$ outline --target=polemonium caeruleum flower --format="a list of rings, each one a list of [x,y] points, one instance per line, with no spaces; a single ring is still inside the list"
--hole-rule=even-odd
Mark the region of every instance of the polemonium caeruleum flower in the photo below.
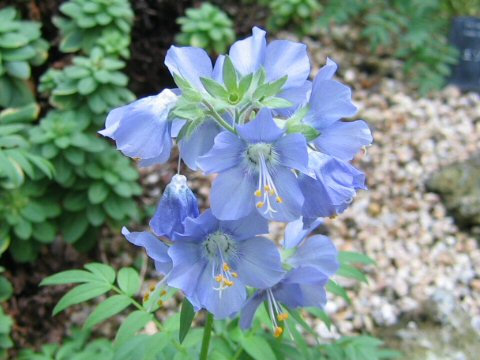
[[[325,286],[329,278],[339,269],[338,256],[336,248],[328,237],[321,235],[317,235],[303,239],[293,255],[286,261],[292,267],[279,282],[270,288],[257,291],[245,304],[241,313],[240,324],[243,329],[250,328],[256,310],[264,301],[268,301],[268,307],[274,330],[274,335],[279,337],[283,332],[282,322],[288,319],[288,313],[284,307],[293,308],[310,306],[323,307],[326,302]],[[292,241],[285,239],[287,243]]]
[[[284,114],[289,113],[305,100],[311,86],[310,82],[307,80],[311,70],[310,63],[307,52],[307,48],[305,44],[284,40],[274,40],[267,45],[266,36],[266,32],[255,26],[252,30],[252,36],[234,43],[230,48],[229,55],[235,67],[240,74],[244,76],[256,72],[262,68],[265,70],[267,82],[273,82],[280,79],[285,76],[289,76],[288,77],[280,92],[277,96],[288,100],[295,105],[290,109],[283,109],[279,111]]]
[[[351,93],[350,88],[332,79],[332,78],[338,66],[331,60],[327,58],[327,64],[321,68],[314,80],[312,89],[308,105],[310,110],[303,121],[321,133],[313,142],[316,148],[322,152],[346,161],[351,160],[359,150],[363,147],[371,144],[372,140],[371,132],[367,124],[361,120],[346,122],[340,119],[355,115],[357,111],[351,100]]]
[[[308,219],[302,217],[294,221],[288,223],[285,229],[284,241],[283,245],[285,249],[289,249],[293,248],[297,246],[314,230],[323,224],[324,220],[320,218],[316,219]]]
[[[220,221],[214,217],[209,209],[196,218],[187,218],[185,224],[185,233],[175,236],[175,240],[169,249],[168,253],[174,264],[167,281],[170,286],[181,289],[189,299],[199,303],[217,318],[225,318],[238,312],[246,299],[246,285],[261,289],[269,287],[278,282],[283,275],[283,271],[278,250],[273,242],[257,235],[268,232],[267,222],[254,213],[250,216],[234,221]]]
[[[274,123],[270,110],[262,109],[255,119],[245,125],[237,127],[238,136],[229,132],[222,132],[215,139],[214,147],[197,162],[206,173],[220,173],[212,186],[211,199],[212,213],[218,218],[224,220],[233,220],[246,216],[256,209],[265,218],[278,221],[292,221],[300,216],[304,199],[298,183],[297,178],[292,169],[305,171],[308,160],[307,146],[305,138],[302,134],[287,134]]]
[[[335,158],[331,156],[314,151],[309,153],[309,172],[299,175],[299,182],[301,189],[305,196],[302,212],[304,218],[330,217],[341,213],[349,206],[359,189],[366,189],[365,182],[365,175],[347,162]]]
[[[132,103],[112,110],[107,116],[105,129],[99,132],[101,134],[115,140],[117,147],[123,154],[132,158],[137,158],[141,160],[140,165],[145,166],[157,163],[163,163],[169,159],[171,150],[173,144],[171,136],[171,123],[168,119],[169,112],[174,106],[178,98],[171,90],[167,89],[156,95],[143,98]]]
[[[167,185],[154,215],[150,222],[150,226],[157,236],[165,236],[171,240],[175,232],[183,232],[184,228],[183,222],[186,217],[197,217],[199,214],[198,203],[196,197],[188,186],[186,177],[178,174],[173,176],[171,182]]]

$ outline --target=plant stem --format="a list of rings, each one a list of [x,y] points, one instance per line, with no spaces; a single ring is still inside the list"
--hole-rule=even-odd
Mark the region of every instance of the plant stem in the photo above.
[[[236,131],[234,127],[233,127],[224,120],[213,107],[213,106],[206,101],[204,101],[203,104],[209,109],[211,114],[216,122],[221,126],[226,129],[232,132],[232,133],[236,133]]]
[[[234,355],[232,359],[235,360],[237,360],[239,358],[243,351],[243,349],[244,348],[240,347],[239,348]]]
[[[212,314],[208,312],[206,322],[204,328],[202,343],[200,356],[199,359],[202,360],[206,360],[207,358],[209,347],[211,336],[212,329],[213,325],[213,314]]]

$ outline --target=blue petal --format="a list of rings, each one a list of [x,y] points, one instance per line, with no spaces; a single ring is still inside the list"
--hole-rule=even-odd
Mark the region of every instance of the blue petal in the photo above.
[[[176,138],[183,127],[187,122],[186,120],[180,119],[174,119],[172,122],[171,132],[171,136],[172,138]]]
[[[307,79],[310,73],[310,62],[307,53],[307,48],[304,44],[283,40],[277,40],[272,42],[267,46],[264,66],[265,68],[268,82],[272,82],[281,78],[286,75],[288,76],[287,82],[285,83],[284,88],[298,87],[302,86]]]
[[[198,298],[201,304],[218,319],[224,319],[235,314],[241,310],[246,298],[246,289],[241,280],[235,279],[234,285],[225,289],[221,293],[217,290],[213,289],[219,285],[215,280],[213,275],[214,273],[213,265],[209,264],[199,279],[198,283],[197,292]]]
[[[251,327],[254,316],[259,306],[265,301],[266,297],[266,293],[263,291],[257,291],[254,295],[249,298],[244,305],[241,311],[240,320],[240,327],[245,330]]]
[[[299,286],[300,290],[298,294],[301,299],[301,307],[316,306],[322,308],[326,303],[326,295],[325,288],[328,278],[323,272],[311,267],[304,266],[291,270],[285,278],[283,282],[286,286],[294,285]],[[275,296],[283,303],[287,304],[287,301],[292,301],[291,292],[287,294],[289,298],[285,298],[280,294],[275,293]]]
[[[203,259],[199,243],[184,241],[175,242],[169,249],[168,253],[172,260],[173,264],[172,269],[167,278],[167,282],[169,286],[181,289],[188,296],[194,296],[198,283],[199,279],[207,265],[207,261]]]
[[[193,170],[198,170],[198,166],[197,161],[199,157],[207,153],[213,146],[216,135],[221,131],[220,129],[213,120],[207,119],[188,139],[184,138],[179,143],[180,155],[189,168]]]
[[[278,301],[282,304],[287,306],[290,308],[296,308],[304,306],[303,296],[300,285],[295,283],[286,283],[283,281],[272,289],[272,293],[276,301]]]
[[[253,236],[261,234],[265,234],[269,233],[268,222],[254,210],[248,216],[241,218],[237,220],[225,221],[220,221],[220,227],[225,230],[229,233],[237,240],[241,241],[252,237]]]
[[[223,131],[215,137],[214,144],[210,151],[197,159],[197,164],[206,174],[222,172],[238,165],[242,159],[242,154],[245,150],[246,146],[244,142],[235,135],[228,131]]]
[[[282,267],[279,251],[272,241],[263,237],[254,237],[237,243],[238,249],[238,257],[236,261],[232,262],[232,266],[237,270],[239,276],[238,278],[245,284],[260,289],[271,287],[279,281],[283,277],[284,271]]]
[[[250,214],[255,207],[254,200],[254,193],[256,189],[256,184],[254,178],[241,167],[235,167],[222,173],[217,177],[212,186],[211,197],[211,206],[214,216],[222,220],[237,220]]]
[[[292,116],[297,109],[307,104],[311,92],[312,84],[310,81],[305,81],[301,86],[297,87],[286,88],[281,91],[277,96],[278,97],[283,98],[289,101],[294,105],[288,108],[274,109],[274,114],[277,114],[285,118]]]
[[[335,274],[339,267],[338,257],[338,253],[332,241],[328,237],[321,235],[315,235],[305,240],[298,248],[296,252],[292,257],[288,259],[288,263],[295,267],[304,266],[311,266],[321,271],[325,274],[330,277]]]
[[[319,226],[323,224],[323,220],[319,218],[315,220],[306,227],[304,225],[304,218],[299,219],[289,223],[288,224],[285,229],[284,240],[284,247],[287,249],[293,248],[299,244],[315,229]]]
[[[220,83],[223,83],[223,66],[225,58],[225,56],[223,55],[219,55],[216,61],[213,69],[212,78],[216,81]]]
[[[336,63],[329,58],[327,58],[326,66],[325,64],[319,71],[316,76],[317,81],[324,80],[331,80],[337,70],[338,67]]]
[[[131,232],[125,227],[122,228],[122,233],[129,242],[137,246],[143,247],[146,251],[147,255],[154,260],[158,271],[164,274],[168,273],[172,266],[172,261],[168,253],[168,246],[166,245],[160,240],[153,235],[147,232]]]
[[[201,241],[209,234],[215,231],[220,227],[220,223],[218,219],[213,215],[211,209],[208,209],[199,216],[195,218],[186,218],[184,225],[184,232],[181,234],[175,234],[175,240],[186,239],[190,241]]]
[[[305,122],[322,131],[336,121],[342,118],[356,115],[357,109],[351,101],[351,93],[350,88],[334,80],[321,80],[315,79],[313,85],[312,91],[309,103],[311,110],[304,120]]]
[[[252,30],[253,35],[243,40],[237,41],[231,46],[229,54],[232,61],[235,67],[239,72],[240,74],[245,75],[256,72],[264,62],[266,50],[266,40],[265,38],[266,32],[255,26]]]
[[[284,131],[277,126],[274,121],[270,111],[268,108],[262,108],[259,112],[256,118],[251,121],[245,125],[237,127],[237,131],[242,138],[251,143],[264,142],[270,143],[275,141],[283,135]]]
[[[343,160],[351,160],[363,146],[371,145],[373,139],[371,132],[367,124],[361,120],[350,122],[339,121],[335,122],[331,125],[323,130],[321,134],[314,142],[318,150],[328,154],[339,158]]]
[[[204,89],[199,77],[205,77],[210,78],[212,74],[212,63],[207,53],[203,49],[192,47],[181,47],[171,46],[167,52],[165,60],[165,64],[168,68],[171,74],[176,74],[182,77],[197,89],[202,90]]]
[[[164,146],[161,152],[156,157],[143,159],[140,160],[139,165],[141,167],[145,167],[157,164],[162,164],[169,160],[173,143],[171,135],[167,130],[163,135],[163,139],[160,142],[164,144]]]
[[[157,236],[167,236],[170,240],[175,232],[182,233],[184,229],[184,220],[188,217],[197,217],[199,214],[198,204],[195,196],[188,186],[186,176],[176,174],[171,181],[166,187],[155,214],[150,222],[150,226]]]
[[[140,99],[128,105],[115,109],[108,114],[106,122],[106,129],[98,133],[110,137],[116,141],[117,147],[123,153],[127,156],[134,158],[147,159],[155,158],[170,152],[172,145],[170,134],[171,123],[167,119],[170,110],[176,102],[177,96],[167,89],[157,95]]]
[[[279,139],[275,142],[275,150],[278,154],[280,163],[284,166],[289,168],[296,169],[303,172],[308,172],[308,152],[307,143],[304,135],[296,133],[297,134],[289,134]]]
[[[273,181],[278,191],[278,195],[282,198],[282,202],[278,203],[273,197],[271,202],[271,206],[276,212],[265,213],[266,206],[258,209],[259,213],[267,219],[272,221],[289,222],[295,220],[301,216],[303,201],[304,203],[304,197],[301,190],[296,176],[291,170],[278,165],[272,174]]]

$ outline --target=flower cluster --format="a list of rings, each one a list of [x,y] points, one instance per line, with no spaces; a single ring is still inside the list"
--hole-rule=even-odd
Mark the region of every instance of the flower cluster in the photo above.
[[[188,187],[185,175],[175,175],[165,191],[150,225],[153,232],[130,233],[125,227],[122,232],[131,243],[144,247],[164,277],[152,292],[158,298],[164,294],[166,286],[181,289],[197,311],[203,307],[220,319],[241,313],[241,327],[248,328],[260,303],[267,302],[276,336],[282,335],[289,308],[312,306],[323,307],[326,301],[325,284],[338,268],[337,252],[330,239],[321,235],[308,236],[322,223],[321,218],[335,216],[345,210],[352,201],[358,189],[365,189],[365,175],[349,163],[356,154],[372,142],[371,130],[363,120],[344,121],[358,111],[351,101],[350,89],[332,78],[338,67],[330,58],[312,81],[308,80],[311,70],[306,45],[278,39],[267,44],[265,31],[254,27],[252,36],[233,44],[228,54],[219,56],[214,65],[204,50],[192,47],[170,47],[165,62],[178,87],[113,110],[107,117],[105,129],[100,133],[113,139],[125,155],[139,160],[141,167],[168,161],[173,145],[178,145],[181,158],[190,169],[217,175],[211,190],[211,208],[200,214],[195,196]],[[269,221],[287,222],[283,257],[275,243],[266,237]],[[247,288],[255,289],[249,298]]]

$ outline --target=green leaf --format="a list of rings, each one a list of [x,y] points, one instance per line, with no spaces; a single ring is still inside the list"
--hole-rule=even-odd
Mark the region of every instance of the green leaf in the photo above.
[[[0,302],[2,302],[10,298],[13,293],[13,288],[11,284],[4,276],[0,276]],[[1,313],[1,308],[0,310],[0,315]]]
[[[207,78],[205,78],[201,77],[200,79],[203,85],[209,94],[216,98],[227,100],[229,95],[226,89],[219,83],[214,80]]]
[[[140,289],[141,285],[141,279],[137,271],[132,268],[128,267],[127,268],[123,268],[119,271],[117,279],[118,284],[121,290],[125,292],[129,296],[133,296],[137,294]]]
[[[287,108],[292,106],[294,104],[289,101],[285,99],[278,97],[271,97],[261,101],[262,105],[267,107],[276,109],[283,108]]]
[[[50,223],[48,222],[42,222],[44,223],[36,224],[33,233],[33,237],[37,240],[43,243],[51,243],[55,240],[56,232],[56,227]]]
[[[132,303],[132,299],[127,296],[123,295],[113,295],[102,302],[88,317],[84,324],[84,328],[91,328],[96,325],[105,320],[117,314],[126,308]]]
[[[7,62],[5,67],[8,73],[12,76],[20,79],[25,80],[29,79],[31,73],[30,72],[30,67],[28,63],[24,61],[16,61],[14,62]]]
[[[83,212],[79,212],[77,213],[72,213],[68,215],[62,225],[63,234],[64,240],[68,243],[73,243],[77,241],[86,231],[88,227],[88,222]]]
[[[256,360],[276,360],[276,357],[268,342],[262,337],[251,334],[246,336],[241,339],[241,344],[245,351]]]
[[[95,282],[99,282],[99,278],[90,272],[83,270],[68,270],[50,276],[42,280],[40,286],[54,285],[58,285],[74,283]]]
[[[73,305],[78,304],[99,296],[111,290],[111,284],[101,283],[96,282],[94,283],[87,283],[79,285],[71,290],[66,294],[62,297],[53,310],[53,315],[55,315],[62,311],[68,307]]]
[[[39,223],[45,221],[46,217],[43,211],[43,210],[42,206],[34,202],[29,202],[23,209],[22,207],[21,213],[24,217],[32,222],[37,223]]]
[[[39,105],[35,103],[31,103],[21,107],[13,108],[9,108],[4,110],[0,112],[0,121],[2,124],[22,122],[31,122],[36,119],[37,119],[40,109]]]
[[[223,81],[225,85],[228,92],[237,92],[238,88],[237,83],[237,74],[234,66],[229,56],[226,56],[224,61],[223,68]]]
[[[340,262],[343,263],[358,263],[368,265],[374,265],[375,261],[366,255],[358,252],[344,251],[340,251],[338,257]]]
[[[21,34],[20,34],[12,32],[10,33],[5,33],[0,35],[0,47],[7,48],[19,48],[23,46],[28,44],[29,41],[27,37]]]
[[[77,85],[78,90],[80,94],[85,95],[91,94],[97,87],[97,83],[96,82],[93,78],[89,77],[80,80]]]
[[[102,182],[95,182],[89,187],[88,194],[88,198],[91,204],[98,204],[104,202],[107,197],[109,193],[109,188]]]
[[[113,284],[115,280],[115,270],[111,267],[105,264],[97,263],[89,263],[84,266],[84,267],[95,275],[99,280],[104,281],[105,281],[110,284]]]
[[[348,294],[344,288],[332,280],[330,279],[326,286],[326,290],[336,295],[340,296],[349,304],[351,304],[351,300]]]
[[[187,298],[184,298],[181,309],[180,318],[179,340],[181,344],[182,343],[189,331],[191,327],[193,319],[195,315],[195,312],[192,305],[188,300]]]
[[[350,265],[343,263],[340,267],[336,274],[340,276],[341,276],[357,280],[361,282],[368,283],[368,280],[366,276],[361,271]]]
[[[117,348],[134,336],[136,332],[144,328],[147,323],[153,319],[153,315],[149,313],[142,311],[138,310],[129,314],[127,318],[123,321],[116,334],[114,342],[114,346]]]

